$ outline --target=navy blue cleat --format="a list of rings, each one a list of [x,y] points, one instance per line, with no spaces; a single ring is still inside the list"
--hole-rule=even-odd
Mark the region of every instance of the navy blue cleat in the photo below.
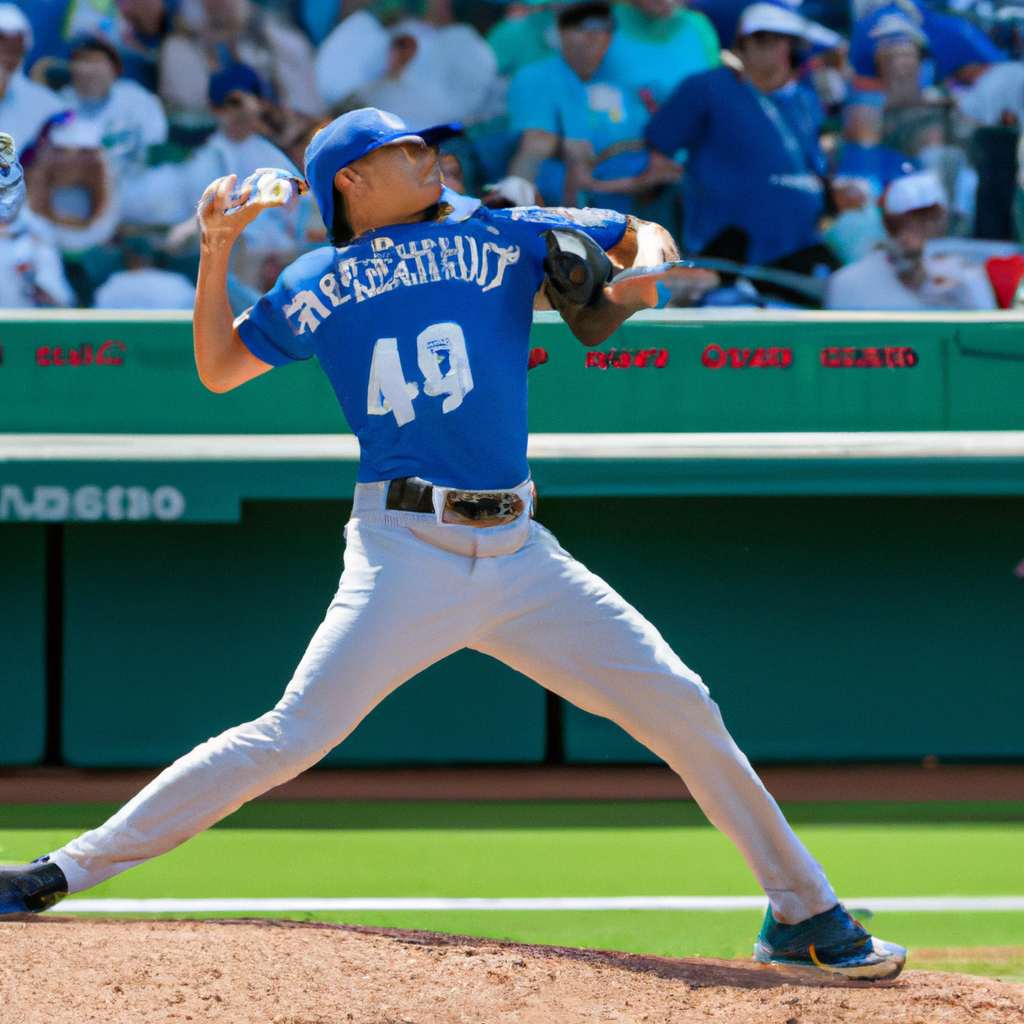
[[[0,865],[0,915],[29,912],[36,913],[52,907],[68,894],[68,884],[64,874],[58,866],[44,859],[27,865]]]
[[[808,978],[866,980],[892,980],[900,974],[906,962],[906,951],[903,947],[874,938],[840,904],[795,925],[786,925],[775,921],[769,909],[755,947],[754,960],[779,967],[787,973]]]

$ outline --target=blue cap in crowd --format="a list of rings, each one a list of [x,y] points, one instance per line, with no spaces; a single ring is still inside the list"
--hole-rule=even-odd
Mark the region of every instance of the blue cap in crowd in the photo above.
[[[230,93],[236,90],[262,98],[265,93],[262,81],[254,69],[244,64],[234,64],[212,75],[209,83],[208,96],[211,106],[216,107],[222,106]]]
[[[305,175],[320,211],[324,223],[330,233],[334,218],[334,178],[337,172],[376,148],[405,141],[421,141],[427,145],[434,145],[458,134],[462,126],[455,124],[444,124],[416,132],[410,131],[402,119],[393,114],[373,108],[362,108],[343,114],[316,133],[307,148],[305,158]]]

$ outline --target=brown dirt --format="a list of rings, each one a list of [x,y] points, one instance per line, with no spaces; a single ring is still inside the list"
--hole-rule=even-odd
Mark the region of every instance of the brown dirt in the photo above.
[[[680,779],[665,765],[515,765],[454,767],[313,769],[263,795],[268,800],[669,800],[689,799],[689,793]],[[923,764],[773,765],[757,767],[768,790],[781,802],[826,801],[1024,801],[1024,764],[964,765],[929,763]],[[0,803],[47,803],[126,802],[156,776],[157,769],[108,770],[36,766],[0,768]]]
[[[910,971],[893,984],[817,987],[796,985],[774,970],[743,961],[683,959],[518,944],[429,933],[275,921],[151,921],[46,919],[6,919],[0,926],[0,1020],[5,1024],[76,1024],[91,1020],[122,1024],[156,1021],[266,1022],[270,1024],[490,1024],[499,1020],[524,1024],[612,1021],[682,1024],[699,1021],[778,1024],[828,1024],[839,1021],[897,1024],[957,1024],[961,1022],[1020,1022],[1024,1017],[1024,987],[965,975]]]

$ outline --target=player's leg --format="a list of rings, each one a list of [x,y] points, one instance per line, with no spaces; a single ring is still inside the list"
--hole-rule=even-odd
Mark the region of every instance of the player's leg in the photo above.
[[[530,543],[520,552],[524,563],[508,574],[503,619],[472,646],[503,661],[586,710],[611,719],[666,761],[681,777],[712,823],[734,842],[768,895],[775,921],[793,924],[810,920],[824,922],[829,935],[848,927],[848,921],[824,872],[797,837],[724,726],[720,712],[700,678],[683,664],[655,628],[603,581],[571,557],[544,528],[536,526]],[[893,967],[883,962],[859,968],[866,972],[893,973]],[[862,931],[853,936],[858,943],[871,940]]]
[[[467,591],[473,563],[419,542],[402,528],[349,525],[341,586],[277,707],[255,720],[231,729],[200,745],[173,764],[103,825],[77,838],[50,857],[66,876],[70,892],[84,890],[138,863],[169,851],[253,798],[310,767],[347,736],[375,705],[405,680],[460,647],[477,627],[481,612]]]

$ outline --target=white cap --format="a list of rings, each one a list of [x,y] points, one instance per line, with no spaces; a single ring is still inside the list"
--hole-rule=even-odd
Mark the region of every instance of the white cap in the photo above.
[[[947,197],[938,175],[931,170],[913,173],[897,178],[890,183],[884,194],[883,206],[886,213],[896,215],[937,205],[945,209],[947,205]]]
[[[869,31],[868,36],[876,41],[876,47],[881,40],[891,36],[895,42],[904,36],[922,47],[928,47],[928,38],[920,28],[908,17],[901,13],[885,13]]]
[[[773,32],[795,37],[817,46],[825,48],[834,48],[842,42],[842,36],[801,16],[791,7],[772,2],[757,2],[745,8],[740,16],[736,32],[737,38],[761,31]]]
[[[34,43],[34,38],[31,24],[20,8],[11,3],[0,3],[0,33],[7,35],[22,35],[26,52],[32,48]]]

